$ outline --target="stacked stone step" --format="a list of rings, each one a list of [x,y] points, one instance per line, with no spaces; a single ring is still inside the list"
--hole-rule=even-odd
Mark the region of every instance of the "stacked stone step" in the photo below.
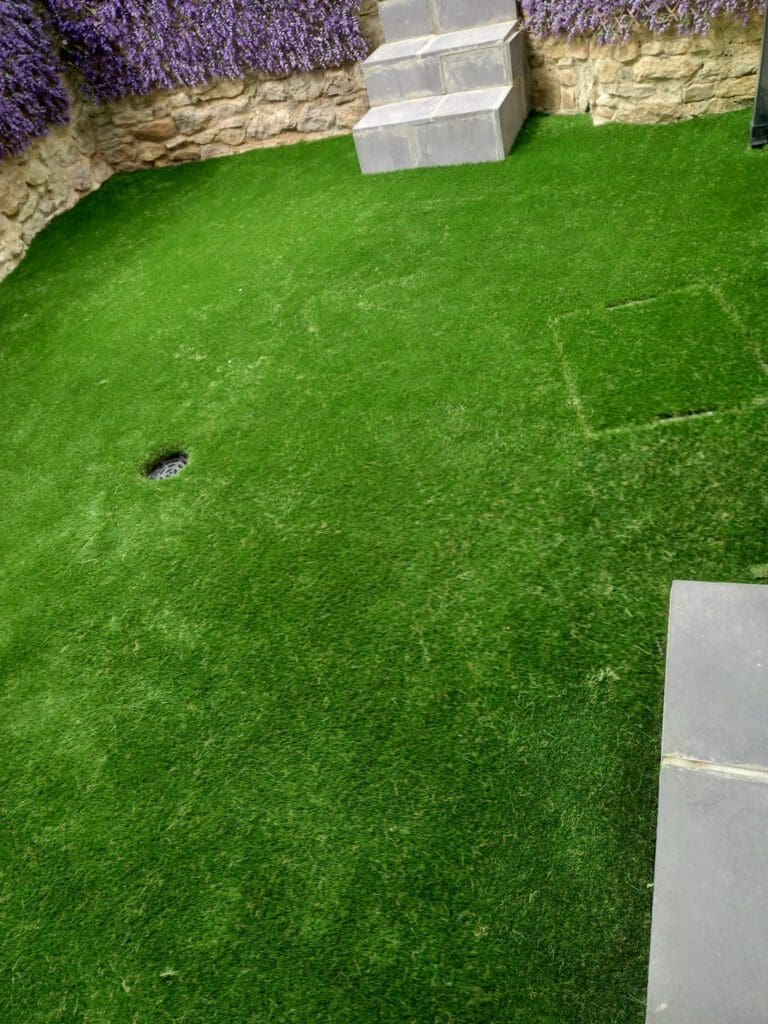
[[[362,66],[372,108],[353,129],[362,172],[374,173],[422,167],[503,160],[509,152],[528,112],[524,40],[517,17],[516,0],[380,0],[379,8],[386,41]]]

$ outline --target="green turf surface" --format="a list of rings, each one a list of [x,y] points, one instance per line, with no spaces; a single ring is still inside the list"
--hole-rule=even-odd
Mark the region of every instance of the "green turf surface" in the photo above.
[[[22,266],[0,286],[0,794],[0,1020],[8,1024],[633,1024],[643,1021],[667,603],[673,578],[752,581],[768,564],[768,379],[760,363],[767,348],[768,156],[746,150],[748,115],[738,114],[676,126],[592,128],[586,119],[533,119],[505,164],[361,178],[349,138],[115,178],[40,235]],[[191,465],[176,480],[148,484],[138,471],[152,455],[184,446]]]

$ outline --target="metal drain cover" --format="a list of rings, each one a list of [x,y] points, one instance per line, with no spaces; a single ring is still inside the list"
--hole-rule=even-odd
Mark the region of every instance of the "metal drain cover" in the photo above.
[[[152,480],[161,480],[170,478],[175,476],[182,472],[188,464],[189,460],[188,454],[184,452],[176,452],[162,456],[153,462],[146,468],[145,473],[146,478]]]

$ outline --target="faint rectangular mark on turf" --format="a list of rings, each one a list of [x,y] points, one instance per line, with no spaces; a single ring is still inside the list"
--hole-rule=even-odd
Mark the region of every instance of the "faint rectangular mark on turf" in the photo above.
[[[586,435],[590,437],[592,433],[583,406],[576,381],[570,367],[564,351],[559,329],[559,317],[549,322],[553,333],[558,353],[566,390],[568,403],[573,409],[578,420]]]
[[[768,376],[768,365],[761,350],[758,340],[735,305],[728,300],[720,287],[711,284],[710,289],[725,313],[742,333],[752,349],[756,360],[764,373]]]
[[[768,370],[757,346],[738,314],[715,288],[707,284],[695,284],[686,288],[590,310],[579,310],[553,319],[550,323],[571,406],[587,436],[674,424],[739,410],[764,401]]]

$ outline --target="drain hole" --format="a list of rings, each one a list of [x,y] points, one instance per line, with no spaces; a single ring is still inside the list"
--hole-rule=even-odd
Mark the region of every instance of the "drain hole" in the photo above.
[[[682,420],[692,418],[696,418],[713,415],[715,410],[711,408],[697,408],[674,413],[661,413],[656,416],[657,421]]]
[[[190,458],[186,452],[174,452],[163,456],[151,463],[145,470],[144,474],[147,479],[154,480],[161,480],[170,478],[175,476],[182,472],[187,466]]]

